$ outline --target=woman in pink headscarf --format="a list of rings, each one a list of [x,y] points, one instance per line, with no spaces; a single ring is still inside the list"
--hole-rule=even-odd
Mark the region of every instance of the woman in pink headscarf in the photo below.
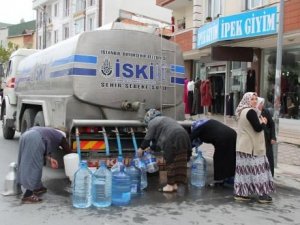
[[[266,149],[264,135],[264,127],[267,122],[266,117],[258,116],[256,107],[257,105],[257,94],[253,92],[245,93],[236,110],[236,117],[238,120],[238,124],[236,148],[236,164],[234,186],[234,199],[240,201],[247,201],[251,200],[250,196],[254,194],[258,196],[258,202],[263,203],[268,203],[272,202],[272,198],[268,195],[274,191],[274,184],[268,160],[266,156]]]

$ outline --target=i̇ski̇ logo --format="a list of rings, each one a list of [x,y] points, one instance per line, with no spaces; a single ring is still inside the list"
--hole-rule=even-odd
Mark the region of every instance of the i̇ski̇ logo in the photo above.
[[[106,60],[105,58],[101,67],[101,71],[103,76],[105,77],[109,77],[111,75],[112,71],[112,67],[109,59],[106,58]]]

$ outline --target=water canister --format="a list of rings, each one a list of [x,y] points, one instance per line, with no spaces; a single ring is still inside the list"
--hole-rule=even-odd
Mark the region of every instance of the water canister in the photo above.
[[[5,178],[4,187],[4,191],[2,194],[5,196],[13,195],[17,195],[21,193],[22,193],[20,185],[17,182],[17,165],[15,162],[11,162],[9,165],[9,171]]]
[[[131,184],[131,194],[140,194],[141,192],[141,173],[140,169],[135,166],[135,163],[132,159],[130,166],[129,166],[125,168],[125,172],[130,176]]]
[[[146,151],[145,153],[144,151],[144,155],[143,159],[145,163],[147,171],[147,172],[152,173],[158,172],[159,168],[156,161],[156,157],[152,154],[151,153]]]
[[[137,157],[136,156],[133,160],[135,164],[135,166],[141,170],[141,190],[145,189],[148,185],[147,178],[147,171],[145,163],[141,158]]]
[[[63,158],[65,170],[65,173],[66,175],[73,184],[74,175],[77,170],[78,170],[79,166],[79,157],[77,153],[72,153],[65,155]]]
[[[83,160],[84,161],[81,161],[79,169],[76,172],[74,176],[73,193],[73,206],[76,208],[87,208],[91,206],[92,202],[92,193],[91,195],[92,189],[92,173],[89,169],[87,165],[87,161]]]
[[[104,161],[100,161],[102,162],[99,162],[100,166],[93,174],[92,179],[92,204],[96,207],[107,207],[111,205],[112,184],[112,175],[110,170],[106,167],[106,163]]]
[[[192,161],[191,170],[191,183],[192,185],[200,188],[205,186],[206,178],[206,172],[207,174],[206,167],[206,161],[204,157],[202,156],[202,152],[198,146],[195,157]]]
[[[112,204],[115,205],[120,206],[129,204],[131,199],[131,183],[130,176],[126,173],[124,171],[124,166],[120,166],[120,171],[113,172],[112,175]]]
[[[124,166],[123,159],[123,157],[122,156],[118,156],[117,161],[111,168],[111,172],[113,173],[114,172],[120,171],[121,166]]]

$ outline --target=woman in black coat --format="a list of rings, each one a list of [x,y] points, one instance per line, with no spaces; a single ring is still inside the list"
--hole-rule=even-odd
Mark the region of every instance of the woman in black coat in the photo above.
[[[270,113],[264,106],[264,98],[258,97],[257,107],[260,112],[260,114],[261,116],[266,118],[267,120],[266,126],[264,126],[264,131],[266,147],[266,155],[268,159],[270,167],[271,172],[273,177],[274,177],[274,162],[273,147],[272,145],[276,143],[275,123],[274,122]]]
[[[222,185],[226,179],[233,178],[235,173],[236,151],[236,134],[235,130],[220,122],[216,120],[212,119],[203,119],[194,122],[192,126],[191,137],[191,141],[194,143],[199,142],[209,143],[213,145],[215,149],[213,157],[214,177],[215,182],[211,185]]]

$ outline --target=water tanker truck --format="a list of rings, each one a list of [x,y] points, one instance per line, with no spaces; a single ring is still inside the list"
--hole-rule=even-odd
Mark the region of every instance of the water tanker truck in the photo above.
[[[146,127],[142,120],[146,110],[153,108],[161,110],[163,115],[171,117],[179,121],[184,125],[183,91],[185,72],[182,53],[176,44],[163,38],[156,34],[135,29],[125,29],[119,26],[111,29],[85,32],[42,50],[18,49],[11,57],[6,75],[6,81],[3,96],[1,111],[1,117],[3,124],[3,136],[7,139],[13,139],[16,130],[22,133],[33,126],[49,126],[66,130],[72,150],[90,158],[106,157],[108,164],[112,164],[117,155],[132,155],[136,149],[140,140],[144,137]]]

